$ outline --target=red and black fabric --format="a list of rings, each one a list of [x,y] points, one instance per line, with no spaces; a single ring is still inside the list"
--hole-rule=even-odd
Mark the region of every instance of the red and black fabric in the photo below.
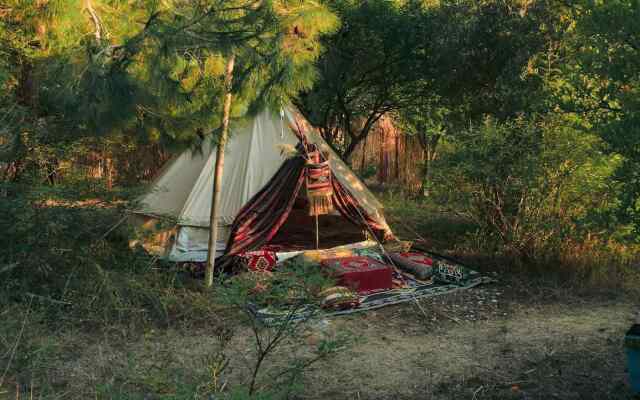
[[[338,210],[340,214],[356,226],[364,230],[371,229],[378,240],[383,241],[393,238],[391,232],[386,225],[367,213],[359,204],[351,192],[340,183],[332,171],[330,182],[333,190],[331,202],[332,202],[332,207]],[[328,162],[327,158],[322,155],[315,145],[311,145],[310,156],[318,155],[317,161]]]
[[[307,186],[308,194],[311,198],[317,195],[325,195],[327,194],[331,195],[333,190],[331,183],[332,175],[328,160],[323,162],[315,163],[311,162],[306,164],[307,172]]]
[[[235,256],[243,252],[258,249],[269,242],[283,225],[290,213],[305,180],[308,155],[316,151],[320,156],[320,161],[327,161],[318,150],[317,146],[308,143],[303,133],[299,131],[301,143],[297,146],[299,155],[286,160],[282,166],[267,184],[240,210],[231,227],[230,234],[224,254],[217,259],[217,264],[224,269],[228,268]],[[392,237],[391,233],[387,226],[373,216],[369,215],[358,203],[354,196],[340,183],[333,172],[331,172],[331,184],[333,192],[331,199],[333,206],[348,220],[356,226],[362,229],[370,228],[378,239],[383,241]]]
[[[277,257],[276,252],[267,250],[259,250],[255,251],[251,251],[243,253],[239,256],[241,258],[244,265],[248,270],[256,272],[271,272],[275,267],[277,263]]]
[[[391,233],[388,227],[370,215],[361,207],[353,196],[335,177],[332,179],[333,191],[333,205],[345,218],[355,225],[363,229],[367,229],[367,225],[373,232],[378,240],[384,241],[391,238]]]
[[[332,199],[333,195],[332,178],[332,174],[328,159],[324,160],[319,151],[316,150],[310,154],[305,167],[306,184],[307,196],[309,204],[309,216],[325,215],[330,213],[334,210]]]
[[[305,159],[299,156],[288,159],[269,182],[240,210],[231,227],[230,236],[227,243],[225,254],[219,257],[219,263],[223,268],[227,266],[234,255],[259,248],[273,238],[287,218],[304,181],[304,171]]]

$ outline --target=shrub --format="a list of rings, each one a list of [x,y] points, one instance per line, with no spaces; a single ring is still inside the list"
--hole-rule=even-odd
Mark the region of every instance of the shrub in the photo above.
[[[434,196],[440,204],[474,222],[478,230],[476,235],[482,237],[485,249],[511,254],[524,262],[558,257],[564,241],[568,239],[581,242],[590,231],[606,229],[605,217],[612,206],[614,190],[607,183],[616,163],[616,159],[602,154],[600,141],[593,136],[570,128],[554,119],[517,118],[501,123],[488,119],[481,125],[460,133],[453,141],[452,149],[441,156],[434,173]]]
[[[123,218],[126,204],[122,197],[113,201],[114,193],[107,196],[94,190],[86,190],[76,185],[40,186],[22,186],[4,183],[8,196],[0,200],[0,229],[3,233],[0,237],[0,304],[6,306],[17,303],[26,303],[33,297],[35,307],[44,310],[50,322],[58,325],[68,322],[74,324],[108,326],[115,324],[168,323],[171,319],[182,318],[196,314],[194,308],[211,315],[214,309],[202,292],[187,290],[191,281],[176,267],[169,264],[163,265],[143,252],[130,249],[128,245],[129,229]]]

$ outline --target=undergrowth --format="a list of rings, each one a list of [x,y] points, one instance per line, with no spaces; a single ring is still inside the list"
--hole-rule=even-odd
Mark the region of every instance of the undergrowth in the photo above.
[[[287,353],[292,349],[304,349],[304,323],[280,330],[258,324],[245,312],[251,286],[242,281],[209,291],[179,267],[153,258],[139,250],[128,248],[132,233],[123,219],[127,196],[120,193],[105,195],[94,190],[80,191],[72,187],[5,188],[6,197],[1,200],[0,242],[0,397],[21,392],[23,397],[33,392],[45,400],[73,390],[72,398],[125,399],[146,399],[151,394],[160,399],[187,399],[225,396],[236,399],[287,398],[304,389],[302,377],[305,368],[337,351],[346,341],[341,337],[321,340],[313,350]],[[389,190],[382,194],[387,217],[397,235],[403,239],[422,240],[435,251],[457,256],[481,271],[497,271],[527,284],[537,283],[564,289],[628,293],[640,287],[640,273],[634,268],[637,258],[636,248],[594,237],[579,242],[567,240],[546,258],[523,260],[501,249],[498,243],[489,241],[473,223],[427,199],[417,199],[399,190]],[[175,345],[171,341],[171,332],[178,332],[182,342],[195,330],[212,338],[206,343],[194,344],[193,360],[175,360]],[[246,344],[249,356],[229,353],[224,344],[237,339],[235,329],[253,330],[253,341]],[[268,344],[284,345],[289,365],[250,364],[258,359],[270,359]],[[289,304],[292,287],[275,285],[276,292],[267,293],[268,301]],[[119,348],[121,343],[142,343],[151,350],[134,354]],[[89,348],[98,353],[100,360],[81,360]],[[66,376],[70,365],[85,365],[85,370]],[[268,385],[275,375],[284,386]],[[254,375],[253,384],[245,378]]]
[[[431,198],[421,198],[397,188],[388,188],[378,194],[385,206],[385,215],[395,233],[402,238],[425,243],[434,250],[460,258],[481,271],[493,271],[508,275],[510,279],[514,279],[569,289],[575,293],[640,294],[640,249],[638,245],[609,240],[590,235],[580,240],[566,238],[554,242],[543,252],[538,252],[534,258],[524,258],[519,254],[510,252],[508,248],[498,241],[483,233],[480,226],[456,213],[454,207],[439,205]]]
[[[95,336],[95,340],[135,340],[151,330],[169,327],[186,329],[219,324],[224,315],[224,308],[215,302],[215,297],[197,281],[174,265],[163,263],[139,250],[129,248],[130,231],[125,219],[128,193],[108,192],[84,185],[37,186],[3,183],[0,205],[0,299],[0,394],[10,386],[12,392],[34,387],[39,395],[59,391],[50,384],[60,380],[52,378],[52,366],[74,355],[76,348],[60,344],[70,342],[61,338]],[[92,344],[76,341],[77,348]]]
[[[159,260],[141,250],[128,247],[133,233],[126,224],[127,193],[102,193],[94,188],[84,191],[71,185],[56,187],[24,187],[5,185],[6,196],[0,204],[0,228],[5,234],[0,237],[0,332],[0,399],[6,395],[49,399],[72,392],[71,398],[123,399],[177,399],[212,398],[251,399],[286,399],[303,390],[302,379],[304,370],[316,362],[331,355],[347,342],[341,337],[322,339],[312,351],[299,344],[305,339],[301,334],[309,319],[270,326],[257,322],[247,310],[248,302],[258,300],[253,292],[256,282],[235,279],[218,283],[214,289],[203,288],[202,282],[177,265]],[[309,287],[317,288],[327,284],[319,275],[293,269],[273,281],[268,290],[260,293],[260,299],[293,310],[308,303]],[[178,332],[181,339],[193,332],[210,339],[198,347],[191,360],[175,360],[176,345],[165,340],[173,332]],[[250,329],[255,339],[248,345],[252,352],[248,358],[228,351],[225,346],[234,339],[236,329]],[[285,366],[267,362],[283,346],[304,351],[288,351]],[[141,343],[151,348],[142,354],[122,352],[121,343]],[[232,365],[238,370],[239,356],[252,365],[246,372],[230,379]],[[86,352],[96,354],[97,359],[82,360]],[[85,365],[79,372],[76,365]],[[292,304],[291,293],[296,294]]]

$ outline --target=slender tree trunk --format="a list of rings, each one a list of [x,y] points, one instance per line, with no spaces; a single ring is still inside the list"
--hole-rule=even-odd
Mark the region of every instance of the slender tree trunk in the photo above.
[[[395,158],[394,162],[395,170],[395,178],[396,182],[394,183],[398,184],[399,183],[400,175],[400,164],[399,160],[400,156],[400,136],[397,131],[393,131],[395,132]]]
[[[106,181],[106,189],[110,192],[113,188],[114,174],[113,159],[109,157],[106,157],[104,161]]]
[[[366,162],[367,141],[367,136],[366,138],[365,136],[362,148],[362,155],[360,168],[361,172],[364,171]]]
[[[378,167],[378,182],[381,186],[385,182],[386,172],[386,165],[385,158],[386,148],[385,150],[386,144],[386,132],[384,129],[380,131],[381,140],[380,141]]]
[[[384,115],[384,113],[374,113],[369,116],[357,135],[352,131],[351,118],[347,116],[341,124],[346,137],[349,137],[349,143],[346,147],[344,152],[340,154],[342,159],[350,165],[352,165],[351,160],[351,156],[354,151],[360,142],[367,137],[373,127]]]
[[[423,172],[421,188],[421,196],[425,197],[429,197],[430,178],[431,166],[431,155],[429,150],[425,149],[424,151],[423,149],[424,159]]]
[[[421,138],[420,141],[422,147],[425,160],[424,162],[421,189],[421,195],[427,198],[430,194],[431,181],[432,173],[432,163],[436,158],[436,149],[439,142],[440,136],[436,135],[429,138]]]
[[[105,179],[105,184],[107,191],[111,191],[113,187],[113,161],[112,159],[106,150],[103,150],[101,157],[102,159],[102,175]]]
[[[217,223],[219,211],[219,197],[223,174],[224,158],[224,151],[228,135],[230,112],[232,97],[232,81],[235,62],[235,55],[232,54],[228,60],[226,67],[225,78],[225,95],[223,111],[222,130],[220,139],[217,146],[215,166],[211,209],[210,218],[210,230],[208,248],[208,254],[205,278],[205,285],[210,288],[213,284],[213,278],[215,266],[216,248],[218,229]]]

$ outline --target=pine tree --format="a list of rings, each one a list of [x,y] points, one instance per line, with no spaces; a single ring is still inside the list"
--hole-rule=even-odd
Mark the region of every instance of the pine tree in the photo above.
[[[175,41],[183,46],[187,44],[194,50],[209,53],[226,55],[228,59],[224,79],[224,97],[220,138],[218,142],[210,219],[210,232],[205,284],[210,287],[213,282],[217,236],[218,199],[223,171],[224,151],[228,133],[232,96],[245,111],[263,107],[267,104],[281,106],[299,91],[310,87],[315,76],[312,63],[320,53],[319,36],[335,28],[337,19],[323,7],[312,1],[250,2],[232,2],[226,1],[204,9],[197,8],[188,11],[190,16],[183,26],[169,28]],[[236,62],[240,67],[235,80],[233,75]]]
[[[132,136],[142,140],[182,146],[198,143],[204,135],[220,145],[220,151],[224,150],[224,134],[231,118],[238,118],[267,106],[281,107],[301,90],[309,88],[317,75],[313,63],[322,50],[319,37],[337,27],[337,18],[318,2],[307,0],[215,0],[205,1],[131,2],[120,0],[56,0],[28,2],[13,0],[6,12],[22,25],[31,29],[24,36],[26,43],[37,43],[29,52],[29,63],[33,71],[30,75],[37,80],[30,107],[40,123],[45,123],[49,143],[70,143],[84,137]],[[225,64],[228,59],[236,60],[233,77],[225,79]],[[227,92],[234,98],[225,119],[222,100]],[[212,238],[217,225],[212,223]]]

